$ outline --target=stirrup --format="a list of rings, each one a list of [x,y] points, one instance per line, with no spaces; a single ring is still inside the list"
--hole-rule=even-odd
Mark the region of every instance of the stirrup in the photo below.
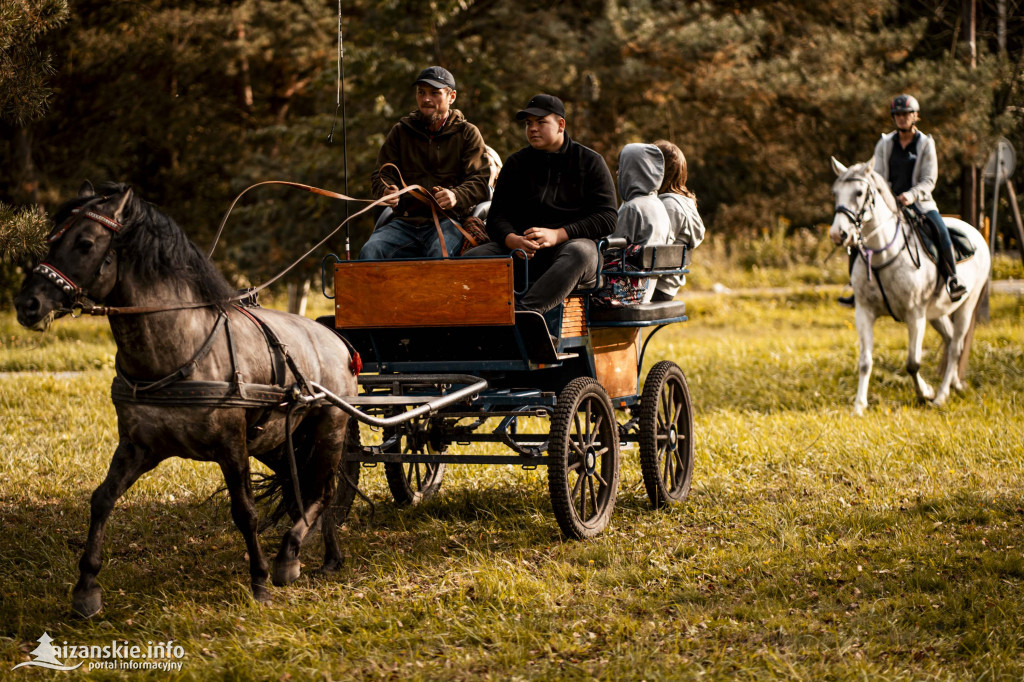
[[[956,276],[951,276],[946,283],[946,289],[952,301],[954,302],[958,301],[967,294],[968,290],[963,284],[961,284]]]
[[[842,296],[838,297],[837,302],[842,306],[850,308],[855,308],[855,298],[854,294],[849,296]]]

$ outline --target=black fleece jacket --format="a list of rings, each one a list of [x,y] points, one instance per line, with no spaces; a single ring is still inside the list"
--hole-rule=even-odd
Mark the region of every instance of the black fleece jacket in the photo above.
[[[508,234],[515,233],[521,235],[530,227],[564,228],[570,239],[584,237],[596,240],[612,233],[616,226],[616,206],[614,185],[611,174],[603,158],[592,150],[572,140],[566,135],[562,147],[556,152],[541,151],[528,146],[512,154],[504,163],[499,175],[487,219],[487,228],[492,240],[503,245]]]

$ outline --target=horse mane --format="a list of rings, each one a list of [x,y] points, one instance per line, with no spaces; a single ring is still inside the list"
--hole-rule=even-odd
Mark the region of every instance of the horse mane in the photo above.
[[[888,183],[878,172],[874,170],[873,165],[869,162],[862,162],[849,167],[837,178],[837,183],[848,180],[862,178],[868,180],[881,196],[883,201],[889,209],[894,215],[899,215],[899,207]]]
[[[121,264],[142,287],[161,283],[178,283],[196,293],[201,301],[220,302],[231,298],[237,293],[206,255],[201,252],[174,220],[133,192],[122,213],[122,229],[115,242]],[[89,202],[93,197],[79,197],[69,201],[58,210],[55,223],[60,224],[69,217],[72,209]],[[98,196],[121,195],[129,189],[124,183],[104,182],[95,187]]]

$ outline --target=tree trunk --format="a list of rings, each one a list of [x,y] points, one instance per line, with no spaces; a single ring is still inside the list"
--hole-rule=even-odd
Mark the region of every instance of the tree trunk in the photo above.
[[[38,176],[32,155],[32,133],[27,127],[15,126],[12,143],[13,160],[15,183],[13,200],[19,204],[40,204],[40,197]]]
[[[299,283],[287,283],[288,301],[287,312],[305,316],[305,313],[310,285],[310,281],[308,278]]]

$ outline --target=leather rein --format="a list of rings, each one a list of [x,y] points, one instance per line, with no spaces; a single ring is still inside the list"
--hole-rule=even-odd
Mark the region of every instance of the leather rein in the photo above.
[[[96,305],[87,299],[83,288],[53,265],[42,261],[32,271],[41,275],[66,294],[73,296],[72,304],[67,308],[56,309],[59,314],[70,314],[76,318],[83,315],[104,316],[139,314],[200,308],[223,304],[231,304],[255,298],[257,294],[279,280],[325,244],[350,221],[393,198],[409,193],[430,206],[435,216],[435,224],[444,247],[443,237],[436,215],[444,213],[431,194],[418,184],[405,186],[397,192],[385,195],[376,200],[361,199],[305,184],[288,181],[271,180],[253,184],[237,195],[223,218],[208,255],[212,255],[223,231],[229,216],[242,196],[254,188],[264,185],[285,185],[338,200],[365,202],[367,206],[348,217],[321,240],[273,277],[258,286],[247,290],[232,298],[219,302],[183,302],[159,306],[108,306]],[[52,243],[60,239],[72,225],[83,218],[90,219],[118,235],[124,226],[113,218],[88,208],[92,204],[102,201],[110,197],[96,197],[82,206],[72,210],[72,215],[48,236],[47,241]],[[113,240],[102,262],[109,263]],[[448,256],[446,248],[443,253]]]

